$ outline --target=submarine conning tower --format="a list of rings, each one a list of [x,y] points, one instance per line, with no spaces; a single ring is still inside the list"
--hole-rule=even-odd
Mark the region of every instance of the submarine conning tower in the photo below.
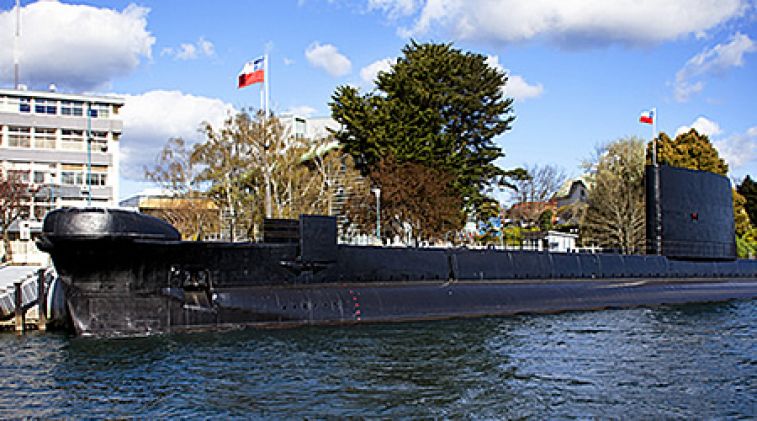
[[[645,167],[646,211],[646,231],[648,254],[656,254],[679,260],[733,260],[737,259],[734,225],[734,216],[731,185],[727,177],[705,171],[660,165]]]

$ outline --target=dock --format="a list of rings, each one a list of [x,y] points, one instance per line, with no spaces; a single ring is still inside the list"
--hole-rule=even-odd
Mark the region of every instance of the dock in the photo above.
[[[47,320],[47,299],[38,300],[38,297],[47,297],[45,293],[50,276],[50,268],[41,266],[23,266],[1,265],[0,270],[0,331],[15,331],[21,333],[28,330],[46,330]]]

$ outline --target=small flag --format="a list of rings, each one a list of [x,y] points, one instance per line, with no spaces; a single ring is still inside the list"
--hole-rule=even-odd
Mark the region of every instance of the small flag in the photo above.
[[[264,82],[265,76],[264,66],[265,62],[265,57],[261,57],[246,63],[238,76],[238,88],[242,88],[254,84]]]
[[[640,123],[651,124],[653,124],[654,120],[654,113],[653,109],[648,111],[643,111],[639,119]]]

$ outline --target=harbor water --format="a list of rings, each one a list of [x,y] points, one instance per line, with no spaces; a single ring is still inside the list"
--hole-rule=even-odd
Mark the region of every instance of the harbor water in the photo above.
[[[757,300],[726,303],[618,310],[400,324],[214,332],[112,340],[75,338],[60,333],[0,334],[0,418],[39,417],[103,418],[142,417],[240,418],[405,417],[478,419],[590,417],[636,419],[685,418],[757,418]]]

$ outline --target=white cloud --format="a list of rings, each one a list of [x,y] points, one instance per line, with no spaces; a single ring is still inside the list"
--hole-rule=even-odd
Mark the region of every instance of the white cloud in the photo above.
[[[177,91],[156,90],[137,95],[119,95],[126,100],[120,114],[124,124],[123,135],[120,142],[120,149],[122,153],[121,169],[122,177],[134,180],[143,179],[143,167],[153,165],[158,152],[170,137],[180,137],[191,144],[203,139],[198,130],[202,122],[206,121],[218,127],[234,108],[220,99],[190,95]]]
[[[731,173],[740,173],[742,169],[757,163],[757,126],[750,128],[744,133],[736,134],[720,139],[713,139],[723,132],[719,124],[705,117],[699,116],[691,125],[679,127],[676,132],[676,136],[689,131],[691,128],[696,129],[698,133],[706,135],[712,139],[712,144],[718,151],[720,157],[725,160],[729,167]]]
[[[315,67],[323,69],[332,76],[336,77],[348,74],[351,70],[352,65],[349,59],[338,51],[338,49],[332,44],[322,44],[315,42],[305,50],[305,55],[309,63]]]
[[[315,108],[305,105],[301,105],[297,106],[293,106],[283,113],[286,114],[290,114],[295,116],[304,117],[308,117],[312,115],[317,111]]]
[[[753,127],[748,129],[745,133],[733,135],[724,139],[713,141],[713,145],[717,148],[720,156],[728,163],[731,174],[750,166],[752,172],[757,165],[757,127]]]
[[[113,78],[129,74],[138,67],[142,59],[150,59],[155,39],[147,29],[147,17],[149,9],[131,4],[121,11],[84,5],[63,4],[56,1],[40,1],[22,7],[21,14],[22,29],[19,40],[20,82],[33,86],[46,86],[51,83],[77,90],[86,90],[106,86]],[[2,82],[11,82],[13,77],[12,69],[14,34],[10,29],[15,27],[15,10],[0,12],[0,65]]]
[[[701,37],[709,30],[731,19],[742,15],[749,6],[749,0],[678,0],[654,1],[620,0],[611,1],[603,0],[426,0],[410,28],[400,28],[401,36],[419,36],[437,29],[449,37],[490,41],[496,43],[513,43],[538,38],[545,38],[564,46],[606,45],[615,43],[631,45],[643,45],[672,40],[690,34]],[[384,0],[368,2],[391,16],[413,9],[402,6],[408,2]]]
[[[715,75],[722,75],[731,68],[743,66],[745,54],[757,51],[754,41],[744,34],[736,33],[729,42],[717,45],[705,50],[688,60],[684,66],[676,73],[674,93],[677,100],[681,102],[685,101],[693,94],[701,92],[704,87],[704,81],[693,81],[698,78]]]
[[[210,56],[214,55],[214,46],[212,42],[208,41],[201,37],[200,37],[197,43],[197,44],[202,52],[205,56]]]
[[[689,126],[680,126],[676,131],[676,136],[688,132],[691,128],[695,129],[698,133],[703,134],[709,137],[718,136],[722,131],[718,123],[715,122],[704,117],[700,116]]]
[[[177,48],[168,47],[163,49],[161,52],[161,56],[167,55],[173,57],[178,60],[193,60],[199,58],[200,56],[209,57],[213,56],[215,52],[213,43],[204,39],[201,36],[195,44],[183,43]]]
[[[511,75],[504,89],[506,95],[515,98],[516,101],[524,101],[531,98],[539,98],[543,93],[544,89],[542,84],[531,85],[527,83],[525,79],[517,75]]]
[[[368,0],[368,11],[379,10],[383,12],[393,19],[396,18],[409,15],[417,11],[423,1],[420,0]]]
[[[372,63],[364,67],[360,71],[360,75],[362,80],[369,84],[374,83],[377,77],[379,72],[388,72],[391,68],[396,62],[396,58],[383,58]]]
[[[287,66],[293,65],[295,62],[294,60],[287,57],[284,57],[283,60],[284,65]]]
[[[499,62],[498,56],[494,55],[488,55],[486,59],[487,64],[503,72],[508,75],[508,80],[503,90],[505,96],[513,97],[517,101],[521,102],[531,98],[536,98],[542,95],[544,91],[543,84],[530,85],[522,76],[512,74],[509,70],[504,68]]]

